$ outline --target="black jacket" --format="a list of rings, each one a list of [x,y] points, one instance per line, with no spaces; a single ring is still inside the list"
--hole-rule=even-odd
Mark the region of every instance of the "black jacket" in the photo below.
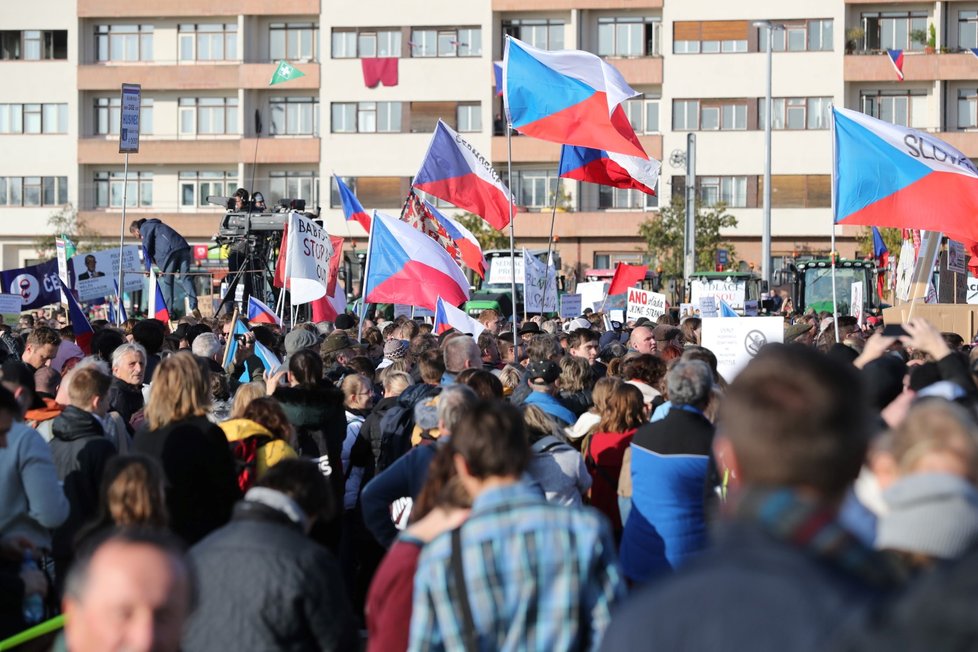
[[[53,557],[66,560],[71,556],[74,536],[82,525],[94,517],[98,510],[100,487],[106,462],[117,453],[115,446],[105,437],[101,424],[94,416],[74,406],[68,406],[53,421],[52,427],[53,437],[50,444],[55,466],[70,505],[69,517],[53,534]]]
[[[144,399],[141,387],[127,383],[117,377],[113,377],[111,383],[108,395],[109,410],[119,413],[130,430],[130,434],[133,434],[133,430],[129,424],[133,414],[144,408]]]
[[[337,561],[330,552],[304,535],[297,525],[276,509],[259,503],[243,501],[235,507],[232,521],[192,548],[189,555],[199,577],[198,605],[184,630],[183,648],[186,652],[224,650],[275,650],[279,651],[356,650],[357,644],[351,611]]]
[[[570,392],[560,391],[557,397],[560,403],[572,412],[577,417],[579,417],[593,406],[592,393],[587,390],[581,390],[576,392]]]
[[[374,461],[376,462],[380,454],[382,432],[380,426],[382,417],[393,407],[398,404],[399,397],[386,397],[380,400],[373,408],[371,412],[365,419],[360,432],[360,437],[369,442],[371,446]]]
[[[233,460],[228,442],[222,430],[204,417],[191,417],[165,426],[156,430],[141,430],[134,439],[133,450],[147,455],[161,462],[166,478],[166,500],[173,531],[191,545],[227,522],[234,504],[240,497]]]

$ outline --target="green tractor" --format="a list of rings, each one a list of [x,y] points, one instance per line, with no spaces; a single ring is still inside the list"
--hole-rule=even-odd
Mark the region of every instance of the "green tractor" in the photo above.
[[[524,304],[523,295],[523,266],[522,251],[515,251],[515,261],[510,259],[510,250],[487,250],[484,255],[489,265],[489,269],[476,290],[471,293],[470,300],[463,306],[466,313],[474,317],[486,309],[494,309],[502,316],[507,318],[514,314],[514,303],[512,299],[512,286],[511,281],[514,270],[516,277],[516,291],[515,314],[518,319],[522,317]],[[555,248],[551,253],[553,257],[555,268],[558,272],[558,296],[562,285],[562,278],[559,274],[560,267],[560,258]],[[547,258],[547,249],[529,249],[529,253],[545,263]]]

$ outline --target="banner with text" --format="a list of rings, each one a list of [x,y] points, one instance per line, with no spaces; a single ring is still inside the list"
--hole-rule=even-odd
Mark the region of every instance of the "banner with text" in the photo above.
[[[560,307],[559,314],[561,318],[568,319],[572,319],[577,317],[582,314],[582,300],[583,298],[581,294],[565,294],[560,297]]]
[[[119,273],[119,248],[115,248],[87,253],[79,253],[71,257],[68,262],[69,276],[73,287],[77,292],[78,300],[82,302],[92,301],[116,295],[116,285]],[[122,268],[124,273],[123,290],[127,292],[142,290],[144,277],[142,272],[143,266],[140,261],[139,252],[140,247],[136,245],[126,245],[123,249]]]
[[[2,279],[2,290],[7,293],[18,294],[22,300],[21,310],[33,309],[61,302],[61,284],[58,274],[57,261],[53,259],[44,263],[27,267],[3,271],[0,275]]]
[[[557,297],[556,272],[552,266],[529,254],[525,248],[523,252],[524,268],[524,293],[525,311],[533,313],[557,313],[558,298]]]
[[[288,245],[288,269],[286,275],[290,282],[292,303],[298,305],[316,300],[326,295],[330,274],[330,260],[334,251],[328,234],[325,229],[297,212],[291,212],[289,220]]]
[[[643,317],[647,318],[653,321],[665,313],[666,309],[666,298],[664,294],[633,288],[629,288],[627,295],[627,305],[626,320],[636,320]]]
[[[765,345],[772,343],[783,343],[784,321],[783,317],[744,317],[739,319],[719,318],[704,318],[702,322],[701,341],[703,346],[716,354],[718,372],[727,382],[731,382],[738,373],[750,362]]]

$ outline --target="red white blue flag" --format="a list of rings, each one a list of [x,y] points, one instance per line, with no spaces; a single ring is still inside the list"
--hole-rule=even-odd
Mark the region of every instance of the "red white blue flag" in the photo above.
[[[433,329],[436,334],[441,334],[454,328],[462,333],[470,335],[477,339],[485,329],[483,325],[455,306],[449,304],[439,297],[436,306]]]
[[[354,193],[342,180],[339,176],[334,175],[346,221],[355,220],[369,233],[371,220],[369,215],[365,210]]]
[[[430,213],[443,228],[456,245],[462,263],[474,271],[483,279],[489,263],[485,259],[481,246],[475,236],[459,222],[450,218],[439,211],[429,203],[425,202]]]
[[[520,133],[544,140],[610,151],[643,158],[648,158],[625,113],[621,103],[640,94],[628,85],[617,70],[598,56],[588,52],[573,50],[550,52],[533,47],[507,35],[505,48],[503,72],[504,104],[510,124]]]
[[[275,324],[281,326],[282,322],[273,309],[252,295],[249,295],[249,299],[247,313],[247,318],[249,322],[254,323]]]
[[[64,293],[68,307],[68,315],[72,328],[76,343],[86,355],[91,354],[91,341],[94,334],[94,330],[84,312],[81,308],[74,295],[73,291],[66,289]]]
[[[904,58],[903,50],[897,50],[889,49],[887,51],[887,55],[890,61],[893,66],[899,80],[900,81],[904,80],[903,66]]]
[[[655,189],[660,171],[660,163],[654,159],[644,159],[603,150],[569,145],[563,145],[559,167],[559,177],[625,189],[635,189],[650,195],[656,195]]]

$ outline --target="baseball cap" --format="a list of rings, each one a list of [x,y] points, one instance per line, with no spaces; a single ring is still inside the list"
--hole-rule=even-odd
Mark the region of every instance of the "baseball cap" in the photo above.
[[[544,360],[542,361],[531,361],[527,366],[526,374],[528,381],[533,384],[541,384],[545,385],[554,383],[560,375],[560,369],[557,363],[550,360]]]

